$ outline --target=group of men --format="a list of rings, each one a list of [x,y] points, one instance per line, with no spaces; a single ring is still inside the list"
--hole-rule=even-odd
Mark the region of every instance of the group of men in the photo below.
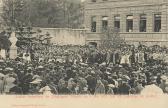
[[[90,48],[86,46],[50,46],[46,47],[44,46],[40,48],[38,47],[34,47],[34,51],[30,60],[24,59],[20,53],[15,60],[5,59],[0,59],[0,93],[3,94],[27,94],[25,95],[34,94],[66,94],[70,95],[87,94],[93,95],[94,94],[105,94],[118,95],[141,94],[152,93],[157,94],[168,93],[168,65],[167,61],[168,55],[167,48],[158,47],[145,47],[141,45],[136,48],[133,46],[127,46],[117,49],[96,49]]]

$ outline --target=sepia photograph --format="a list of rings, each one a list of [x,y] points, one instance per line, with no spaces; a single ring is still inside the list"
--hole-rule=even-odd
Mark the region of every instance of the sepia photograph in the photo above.
[[[156,98],[168,94],[168,0],[0,0],[0,96],[16,96],[11,99],[21,99],[25,96],[34,96],[31,101],[37,101],[33,98],[41,98],[40,96],[53,96],[50,98],[68,98],[71,96],[88,96],[91,98],[98,96],[107,96],[111,96],[111,99],[125,97],[130,98],[134,100],[137,96],[142,99],[146,96],[149,98]],[[25,106],[23,105],[12,104],[11,108],[27,108],[48,107],[42,104]],[[164,99],[162,108],[166,108],[166,104]],[[125,108],[124,106],[122,107],[115,107],[118,108]],[[81,98],[74,97],[78,100]],[[139,106],[138,108],[144,108]],[[34,97],[38,95],[39,97]]]

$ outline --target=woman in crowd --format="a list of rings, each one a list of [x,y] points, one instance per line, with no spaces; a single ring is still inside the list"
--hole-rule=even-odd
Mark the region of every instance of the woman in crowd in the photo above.
[[[158,49],[148,47],[146,48],[141,47],[137,48],[130,46],[123,47],[123,48],[104,50],[95,49],[84,46],[52,46],[52,48],[43,46],[42,47],[38,46],[37,49],[35,46],[34,56],[32,60],[28,62],[23,58],[18,56],[16,60],[0,60],[0,93],[3,94],[67,94],[73,94],[77,95],[82,94],[112,94],[117,95],[119,94],[124,95],[135,94],[139,94],[149,85],[154,85],[158,87],[165,93],[167,93],[168,84],[166,83],[168,82],[167,49],[163,50],[164,54],[165,55],[161,56],[162,53],[156,53]],[[156,78],[156,82],[151,84],[152,78]]]

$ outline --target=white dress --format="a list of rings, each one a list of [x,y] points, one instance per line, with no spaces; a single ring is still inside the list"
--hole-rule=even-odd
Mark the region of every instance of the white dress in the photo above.
[[[120,64],[130,64],[130,60],[129,59],[130,55],[124,55],[121,57],[121,61]]]
[[[122,55],[124,56],[121,56],[121,59],[120,64],[125,64],[126,55]]]

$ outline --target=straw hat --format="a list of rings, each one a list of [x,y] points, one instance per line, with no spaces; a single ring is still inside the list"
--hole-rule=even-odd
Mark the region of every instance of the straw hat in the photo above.
[[[28,67],[27,70],[31,70],[32,68],[33,67]]]
[[[46,86],[42,88],[38,91],[41,93],[44,93],[52,90],[50,88],[49,86]]]
[[[107,75],[111,75],[111,73],[110,72],[106,72]]]
[[[51,91],[50,87],[49,86],[45,86],[44,91]]]
[[[40,79],[36,79],[33,81],[29,83],[33,84],[39,84],[43,81]]]
[[[111,84],[108,84],[109,87],[114,88],[115,88],[115,85]]]
[[[127,80],[130,80],[130,77],[126,75],[123,75],[123,78]]]
[[[38,69],[43,69],[45,67],[41,66],[38,66]]]
[[[164,74],[163,76],[161,76],[162,81],[163,80],[167,80],[167,78]]]
[[[118,79],[116,80],[118,81],[122,81],[122,79],[120,78]]]
[[[91,71],[91,74],[95,74],[95,72],[93,71]]]
[[[38,75],[34,75],[32,79],[40,79],[40,76]]]
[[[7,71],[13,71],[13,68],[8,67],[4,69]]]
[[[104,61],[103,63],[98,66],[106,66],[106,63]]]

